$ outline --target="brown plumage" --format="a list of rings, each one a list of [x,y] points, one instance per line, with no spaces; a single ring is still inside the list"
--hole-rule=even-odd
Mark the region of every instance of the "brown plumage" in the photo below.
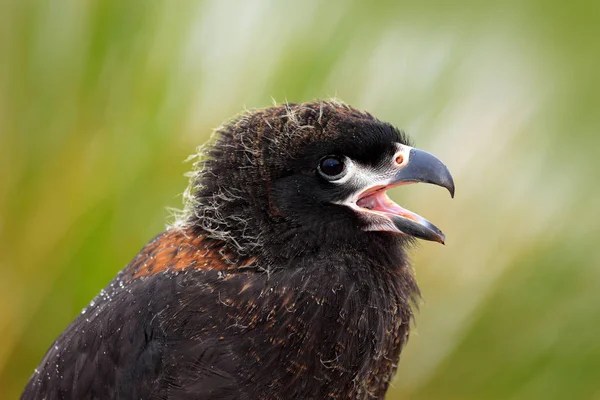
[[[255,257],[247,257],[242,259],[236,258],[236,264],[233,260],[234,256],[223,242],[193,233],[192,228],[169,230],[161,234],[142,249],[138,255],[127,267],[124,271],[124,277],[128,280],[166,272],[172,273],[188,269],[211,270],[219,270],[224,271],[242,268],[250,265],[255,261]]]
[[[385,194],[386,188],[412,182],[427,182],[446,187],[453,194],[453,181],[447,169],[432,155],[410,147],[403,133],[363,112],[337,102],[316,102],[281,106],[245,113],[219,129],[215,143],[201,154],[188,192],[185,212],[173,226],[150,242],[73,322],[53,344],[25,389],[22,399],[58,398],[63,399],[127,398],[146,399],[260,399],[383,398],[396,369],[402,347],[408,337],[413,306],[419,294],[404,248],[415,238],[444,242],[444,235],[428,221],[390,201]]]

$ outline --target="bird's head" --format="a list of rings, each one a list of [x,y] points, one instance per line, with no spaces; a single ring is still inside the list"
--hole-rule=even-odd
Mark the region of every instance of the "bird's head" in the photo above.
[[[308,249],[336,243],[351,242],[360,237],[384,236],[400,242],[413,238],[444,242],[444,234],[429,221],[393,202],[385,193],[391,187],[421,182],[442,186],[454,194],[453,178],[442,162],[431,154],[411,147],[406,135],[391,125],[380,121],[369,114],[340,103],[323,101],[300,104],[288,104],[244,113],[217,130],[216,142],[202,150],[190,188],[185,223],[194,227],[200,233],[227,242],[230,248],[240,253],[250,253],[256,248],[270,247],[273,252],[284,251],[289,254],[299,254]]]

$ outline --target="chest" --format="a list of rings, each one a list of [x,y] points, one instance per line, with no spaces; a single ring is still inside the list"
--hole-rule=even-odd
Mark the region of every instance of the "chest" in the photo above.
[[[297,279],[267,284],[258,296],[259,302],[251,301],[249,305],[238,304],[243,309],[236,315],[247,315],[246,319],[237,323],[244,327],[244,347],[242,351],[246,356],[242,373],[261,387],[269,387],[273,390],[264,398],[277,398],[280,394],[285,398],[382,398],[395,371],[402,346],[407,339],[412,312],[396,281],[378,282],[376,287],[353,279],[317,277],[307,274]]]

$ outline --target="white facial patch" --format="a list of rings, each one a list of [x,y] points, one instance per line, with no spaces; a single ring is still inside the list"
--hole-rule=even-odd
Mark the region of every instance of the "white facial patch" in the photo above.
[[[413,148],[396,142],[397,151],[394,156],[390,159],[389,165],[384,165],[376,167],[365,165],[346,157],[345,161],[347,170],[345,176],[338,180],[331,182],[335,184],[346,184],[357,189],[350,198],[339,204],[345,204],[356,201],[358,196],[367,188],[378,186],[386,186],[391,183],[399,169],[405,166],[409,162],[410,152]]]
[[[367,189],[380,187],[384,190],[394,179],[399,170],[408,164],[412,147],[396,143],[396,152],[386,165],[371,166],[362,164],[354,160],[347,158],[345,160],[348,171],[344,177],[336,181],[330,182],[336,184],[343,184],[350,187],[355,188],[354,192],[346,199],[335,203],[348,206],[371,220],[369,226],[364,229],[369,230],[380,230],[397,231],[397,229],[389,219],[377,212],[372,212],[357,205],[359,198]]]

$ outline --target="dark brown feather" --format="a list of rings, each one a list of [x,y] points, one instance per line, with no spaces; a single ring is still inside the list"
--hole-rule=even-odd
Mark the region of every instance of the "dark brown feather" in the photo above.
[[[217,141],[198,165],[202,170],[195,173],[187,215],[178,229],[172,228],[153,239],[65,330],[48,351],[23,392],[24,399],[382,399],[395,372],[402,347],[407,341],[414,303],[420,294],[403,248],[411,241],[399,236],[360,230],[351,212],[330,204],[327,190],[316,180],[314,166],[321,156],[335,149],[347,150],[350,155],[372,165],[396,143],[407,140],[399,131],[363,112],[338,103],[318,102],[274,107],[246,114],[221,128]]]
[[[234,256],[224,243],[207,237],[203,235],[197,235],[189,228],[180,230],[172,229],[161,234],[142,249],[138,255],[127,267],[124,271],[124,279],[131,279],[160,273],[180,271],[184,269],[220,270],[222,271],[242,268],[250,265],[257,259],[253,257],[248,257],[241,259]]]

